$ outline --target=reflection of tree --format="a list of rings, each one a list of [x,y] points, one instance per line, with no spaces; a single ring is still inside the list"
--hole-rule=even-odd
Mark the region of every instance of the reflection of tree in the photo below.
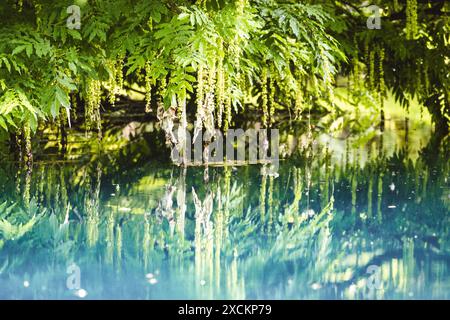
[[[85,181],[87,181],[88,190],[85,195],[84,202],[84,211],[86,215],[87,242],[89,246],[93,246],[97,243],[99,236],[100,209],[100,205],[99,201],[100,197],[100,191],[102,170],[99,164],[96,169],[95,175],[95,179],[92,184],[90,173],[85,172]]]
[[[131,186],[111,168],[99,165],[75,166],[82,169],[64,171],[64,166],[40,166],[31,177],[30,198],[39,200],[35,215],[47,209],[19,239],[1,233],[0,266],[4,274],[17,272],[36,261],[33,271],[44,265],[53,265],[55,270],[64,273],[66,262],[76,260],[79,265],[86,266],[100,258],[107,263],[90,271],[101,279],[105,272],[112,272],[111,281],[124,274],[143,274],[158,269],[165,270],[188,286],[188,296],[209,298],[225,297],[229,298],[308,297],[316,293],[338,298],[352,296],[350,292],[367,278],[366,269],[372,264],[381,266],[386,297],[396,296],[395,289],[403,292],[417,288],[410,280],[418,277],[418,284],[427,285],[436,267],[440,274],[433,283],[438,293],[447,284],[449,255],[448,180],[449,166],[445,150],[436,150],[439,155],[430,165],[425,157],[410,162],[406,153],[398,152],[393,156],[386,157],[381,153],[372,152],[364,166],[349,150],[342,162],[333,160],[328,151],[308,149],[308,157],[299,150],[298,159],[286,161],[281,167],[277,178],[258,174],[260,168],[246,168],[246,174],[231,168],[211,168],[210,181],[205,185],[201,170],[195,168],[154,170],[153,164],[137,172],[131,170],[126,173],[133,182]],[[18,206],[1,217],[14,226],[27,223],[32,215],[26,210],[19,210],[22,195],[15,195]],[[371,297],[368,292],[358,289],[356,297]],[[112,187],[113,182],[120,185],[120,192]],[[395,186],[394,190],[387,188],[392,182]],[[90,279],[100,285],[102,280]],[[5,178],[7,185],[15,184]],[[52,277],[44,272],[41,277]]]

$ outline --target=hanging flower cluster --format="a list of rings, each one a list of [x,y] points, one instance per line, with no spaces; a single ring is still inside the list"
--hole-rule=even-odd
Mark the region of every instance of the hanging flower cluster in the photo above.
[[[382,46],[377,46],[369,51],[368,45],[366,42],[365,49],[365,54],[367,69],[367,73],[368,81],[366,87],[375,97],[379,99],[380,106],[383,108],[383,104],[386,93],[385,77],[384,68],[385,54],[385,50]],[[354,59],[352,75],[353,78],[354,90],[359,90],[359,75],[360,71],[359,62],[356,57]]]
[[[29,125],[27,123],[24,127],[24,131],[25,147],[25,159],[28,164],[31,164],[32,160],[32,150],[31,133],[31,129]]]
[[[418,11],[417,0],[407,0],[406,3],[406,39],[411,40],[415,39],[418,32]]]
[[[223,126],[225,134],[229,128],[231,124],[232,119],[231,104],[232,104],[231,97],[231,79],[229,75],[225,73],[225,94],[225,113],[224,126]]]
[[[267,68],[264,67],[262,71],[261,78],[262,82],[261,87],[262,85],[261,91],[262,105],[263,115],[262,120],[264,127],[268,126],[269,115],[268,104],[268,73]]]
[[[385,85],[384,68],[385,50],[385,49],[380,47],[379,52],[379,95],[381,108],[383,108],[385,94],[386,90]]]
[[[116,59],[108,59],[105,63],[110,73],[109,79],[104,84],[108,91],[108,95],[109,103],[114,106],[116,101],[116,97],[120,92],[123,88],[123,71],[124,57],[119,57]]]
[[[205,69],[205,66],[200,66],[198,72],[197,102],[197,107],[196,120],[194,126],[194,135],[193,140],[195,140],[204,127],[206,131],[203,140],[206,144],[205,152],[209,152],[207,147],[212,140],[211,140],[214,135],[215,125],[214,116],[214,112],[216,108],[215,101],[215,95],[216,73],[216,62],[214,61],[209,67]]]
[[[373,50],[371,50],[369,54],[369,89],[372,90],[375,88],[375,51]]]
[[[123,89],[124,85],[123,69],[124,67],[124,58],[123,56],[119,56],[116,62],[116,72],[115,70],[116,76],[117,87],[119,90]]]
[[[99,139],[101,139],[101,119],[100,115],[101,95],[102,94],[101,87],[101,82],[98,80],[94,80],[90,79],[92,80],[88,80],[87,87],[87,92],[85,110],[85,115],[86,131],[89,131],[95,126],[97,130]]]
[[[111,73],[109,78],[106,84],[109,90],[109,94],[108,99],[109,97],[109,102],[111,105],[115,105],[116,96],[117,88],[116,75],[116,71],[115,64],[113,60],[107,60],[105,64],[108,69],[109,69]]]
[[[152,86],[151,69],[150,63],[151,62],[147,61],[145,67],[145,88],[146,98],[145,96],[146,103],[145,112],[148,113],[152,111],[151,106],[152,93],[151,95]]]
[[[217,63],[217,81],[216,85],[217,115],[217,124],[220,129],[222,126],[223,119],[222,119],[224,111],[225,95],[225,78],[224,61],[223,40],[219,38],[218,47],[219,55]]]

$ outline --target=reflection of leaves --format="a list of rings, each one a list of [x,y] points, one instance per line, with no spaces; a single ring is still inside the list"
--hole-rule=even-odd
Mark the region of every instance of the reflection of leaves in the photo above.
[[[228,195],[227,194],[226,192],[222,193],[222,200],[221,198],[222,203],[228,203],[228,210],[232,211],[234,210],[238,210],[243,200],[242,187],[237,185],[236,181],[231,188]]]
[[[14,204],[9,206],[5,203],[0,205],[0,242],[11,240],[7,244],[13,252],[21,252],[24,254],[18,255],[14,255],[12,260],[0,268],[10,271],[16,269],[25,264],[29,263],[29,259],[36,259],[35,252],[39,251],[39,256],[45,259],[53,259],[58,256],[67,257],[73,247],[73,241],[68,240],[69,224],[67,223],[60,224],[55,214],[45,216],[45,210],[41,210],[38,215],[38,208],[35,201],[31,201],[28,209],[25,211]],[[25,236],[26,241],[17,241]],[[37,250],[41,248],[45,248],[45,250]]]
[[[41,217],[36,215],[37,211],[37,207],[35,201],[32,201],[30,204],[29,212],[24,212],[21,208],[16,208],[16,204],[13,204],[7,207],[7,201],[0,205],[0,233],[5,240],[15,240],[19,239],[31,230],[39,219]],[[31,219],[28,218],[30,213],[33,215]]]
[[[241,255],[245,255],[253,250],[255,244],[254,244],[252,235],[257,234],[259,226],[257,224],[259,212],[258,210],[253,210],[249,207],[244,217],[232,216],[230,218],[230,233],[229,240],[230,244],[238,243],[239,245],[238,251]],[[227,249],[234,249],[232,246]],[[231,250],[228,252],[233,253],[233,251]]]
[[[9,222],[9,221],[4,219],[0,220],[0,234],[7,240],[16,240],[20,238],[25,234],[31,230],[34,226],[38,219],[35,215],[27,223],[23,224],[14,225]]]
[[[55,243],[58,243],[64,240],[64,238],[68,231],[69,224],[60,224],[56,215],[52,214],[48,220],[48,224],[50,228],[51,232],[50,233]]]
[[[317,215],[316,215],[310,220],[296,225],[290,230],[282,232],[278,235],[277,240],[274,244],[271,251],[271,256],[277,256],[287,260],[294,260],[304,256],[308,252],[315,252],[311,250],[312,246],[317,243],[318,246],[324,250],[323,246],[329,239],[328,225],[333,217],[331,213],[333,209],[334,199],[332,198],[328,205]]]
[[[13,204],[9,206],[7,206],[7,202],[3,202],[5,203],[0,204],[0,218],[3,218],[7,216],[11,213],[15,206],[15,204]]]

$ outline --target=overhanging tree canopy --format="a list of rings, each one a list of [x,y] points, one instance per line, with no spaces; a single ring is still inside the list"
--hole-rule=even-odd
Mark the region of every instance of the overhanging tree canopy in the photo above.
[[[369,30],[366,25],[368,1],[222,0],[165,0],[161,1],[135,0],[35,0],[4,0],[0,5],[0,128],[25,134],[27,141],[40,123],[60,118],[70,123],[71,109],[82,109],[85,115],[84,124],[87,130],[95,129],[101,132],[101,103],[114,104],[116,96],[125,85],[137,84],[146,89],[146,111],[168,109],[175,121],[191,110],[196,113],[196,127],[210,129],[214,127],[229,128],[234,112],[245,112],[247,96],[255,97],[260,107],[263,125],[270,126],[275,122],[275,114],[288,109],[298,116],[314,96],[331,101],[336,74],[349,75],[354,93],[369,92],[381,102],[388,89],[392,89],[397,99],[407,106],[408,97],[415,96],[429,109],[439,127],[448,128],[450,99],[449,88],[449,6],[444,0],[371,1],[382,9],[380,30]],[[67,28],[68,7],[75,4],[81,8],[81,26],[80,30]]]

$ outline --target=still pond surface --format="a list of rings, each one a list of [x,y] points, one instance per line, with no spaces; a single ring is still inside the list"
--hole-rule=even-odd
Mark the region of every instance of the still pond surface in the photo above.
[[[277,176],[267,176],[259,165],[209,168],[209,179],[206,183],[204,168],[183,169],[138,155],[145,150],[142,143],[129,149],[129,154],[94,156],[89,160],[59,161],[42,158],[35,161],[32,170],[20,169],[16,162],[3,162],[0,172],[0,299],[368,299],[450,299],[450,187],[448,142],[435,143],[432,131],[420,125],[405,127],[403,121],[388,121],[384,132],[368,132],[364,135],[332,137],[316,128],[313,132],[293,132],[282,136],[283,158]]]

